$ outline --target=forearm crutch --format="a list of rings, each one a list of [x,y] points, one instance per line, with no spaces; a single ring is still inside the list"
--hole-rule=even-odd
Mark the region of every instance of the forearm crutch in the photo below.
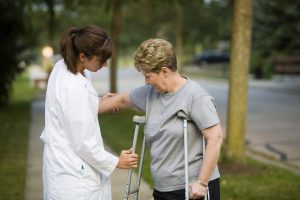
[[[177,116],[183,119],[183,123],[184,141],[184,156],[185,180],[185,200],[189,200],[189,195],[190,191],[189,184],[189,180],[188,163],[188,156],[187,131],[187,125],[188,121],[191,121],[191,119],[187,114],[182,111],[179,111],[177,114]],[[203,157],[204,159],[205,151],[205,139],[203,135]],[[207,191],[207,193],[204,198],[205,200],[209,200],[209,191]]]
[[[143,134],[143,141],[142,145],[141,154],[139,165],[137,178],[135,187],[131,188],[131,181],[132,173],[132,169],[129,169],[128,171],[127,182],[125,191],[125,195],[124,200],[128,200],[129,195],[131,194],[135,194],[135,200],[138,200],[138,197],[140,185],[142,170],[143,161],[144,157],[145,147],[145,137]],[[133,121],[135,124],[135,129],[132,147],[132,153],[135,153],[136,148],[137,144],[139,129],[140,126],[144,125],[146,120],[145,116],[135,116],[133,117]]]

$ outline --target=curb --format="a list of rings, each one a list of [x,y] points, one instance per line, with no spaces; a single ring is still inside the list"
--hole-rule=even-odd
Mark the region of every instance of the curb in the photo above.
[[[248,146],[246,149],[246,155],[254,159],[264,163],[269,164],[285,169],[294,173],[300,175],[300,167],[294,164],[287,161],[282,161],[278,155],[276,157],[276,154],[268,153],[257,150]]]

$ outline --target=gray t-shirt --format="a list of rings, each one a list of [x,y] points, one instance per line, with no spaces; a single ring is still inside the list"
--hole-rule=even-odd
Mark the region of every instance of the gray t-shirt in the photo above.
[[[162,192],[184,189],[184,156],[183,133],[183,123],[181,118],[177,117],[177,113],[181,110],[188,114],[192,120],[192,123],[188,123],[188,152],[189,174],[189,181],[198,180],[199,173],[202,162],[202,130],[220,123],[212,97],[201,87],[194,81],[188,80],[184,86],[174,93],[160,93],[156,91],[152,85],[145,85],[130,91],[129,95],[134,106],[141,110],[146,112],[146,122],[144,130],[146,139],[146,143],[150,150],[151,160],[151,171],[155,189]],[[220,176],[217,166],[212,175],[210,180],[214,180]]]

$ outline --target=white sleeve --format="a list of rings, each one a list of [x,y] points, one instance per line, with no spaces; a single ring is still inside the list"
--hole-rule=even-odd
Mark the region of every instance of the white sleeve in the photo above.
[[[118,158],[105,150],[103,144],[101,136],[100,131],[97,114],[93,114],[97,111],[98,105],[90,105],[94,102],[90,100],[92,98],[87,90],[78,88],[67,88],[62,92],[61,99],[61,107],[63,115],[63,125],[64,133],[69,144],[76,154],[80,157],[86,162],[104,175],[109,176],[116,167],[118,162]],[[95,102],[98,102],[98,98],[97,98]]]

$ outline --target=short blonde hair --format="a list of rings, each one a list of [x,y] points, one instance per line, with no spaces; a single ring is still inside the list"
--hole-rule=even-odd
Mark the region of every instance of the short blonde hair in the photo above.
[[[167,67],[172,71],[176,71],[177,69],[176,56],[174,52],[174,49],[171,43],[167,41],[162,39],[157,38],[155,39],[149,39],[141,43],[137,51],[134,56],[134,64],[137,70],[140,71],[147,73],[151,72],[158,73],[161,69],[163,67]]]

